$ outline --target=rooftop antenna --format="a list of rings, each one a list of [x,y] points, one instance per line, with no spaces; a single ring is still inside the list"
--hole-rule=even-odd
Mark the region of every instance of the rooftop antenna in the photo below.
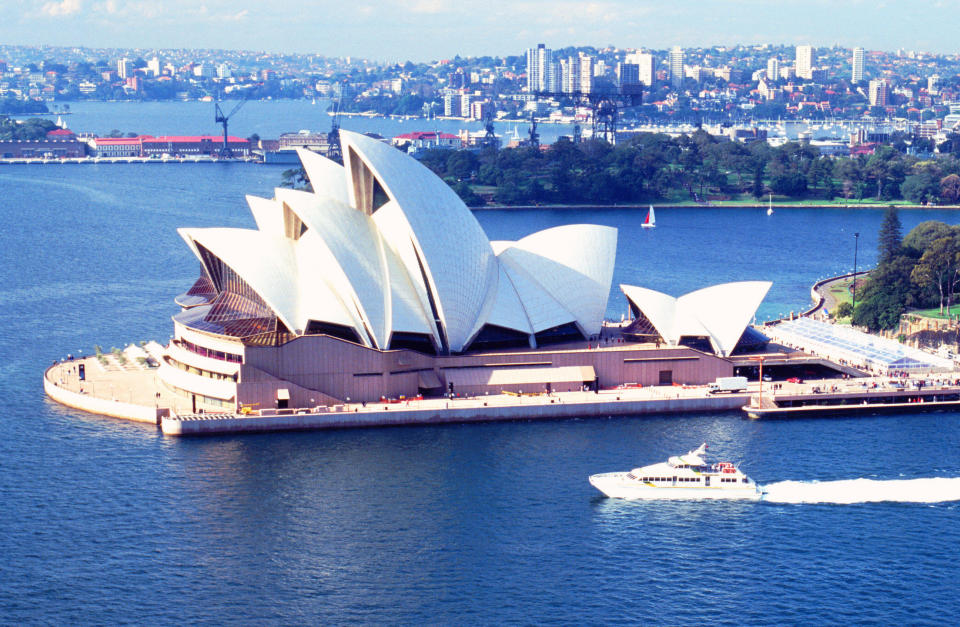
[[[224,114],[219,102],[215,102],[215,123],[221,124],[223,128],[223,144],[219,152],[220,158],[232,158],[233,154],[228,142],[228,120],[243,107],[247,101],[245,98],[235,105],[229,114]]]

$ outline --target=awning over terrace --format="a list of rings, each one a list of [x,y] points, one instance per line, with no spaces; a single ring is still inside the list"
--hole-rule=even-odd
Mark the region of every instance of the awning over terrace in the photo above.
[[[859,331],[854,328],[822,322],[805,317],[768,327],[765,331],[777,342],[793,346],[801,350],[814,353],[835,361],[843,360],[855,367],[862,367],[889,372],[901,370],[914,371],[952,368],[952,361],[902,344],[898,342]]]

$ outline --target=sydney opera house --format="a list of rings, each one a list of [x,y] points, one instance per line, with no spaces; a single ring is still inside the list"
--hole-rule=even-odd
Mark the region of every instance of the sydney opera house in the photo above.
[[[306,150],[299,153],[313,191],[279,188],[272,199],[247,197],[257,228],[184,228],[179,233],[201,263],[201,275],[187,292],[176,298],[181,310],[174,317],[174,334],[158,373],[164,384],[198,409],[233,411],[246,404],[263,407],[309,407],[340,402],[424,395],[554,391],[628,384],[704,383],[733,373],[730,359],[770,284],[752,281],[716,286],[676,298],[643,288],[621,285],[636,319],[604,324],[616,255],[617,230],[606,226],[568,225],[537,232],[516,241],[490,241],[475,218],[450,187],[417,161],[386,144],[364,135],[341,131],[343,166]]]

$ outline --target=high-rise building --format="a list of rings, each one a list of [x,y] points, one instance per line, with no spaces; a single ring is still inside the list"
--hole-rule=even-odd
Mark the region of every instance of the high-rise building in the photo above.
[[[550,92],[555,92],[559,90],[559,64],[553,60],[553,50],[545,48],[545,44],[540,44],[535,48],[527,49],[527,89],[531,92],[545,91]]]
[[[119,78],[124,79],[133,76],[133,66],[132,61],[125,57],[118,60],[117,65],[117,71]]]
[[[461,94],[449,92],[443,95],[444,116],[459,116],[461,113]]]
[[[770,81],[775,81],[779,79],[779,73],[780,67],[778,58],[770,58],[767,63],[766,78]]]
[[[649,87],[653,84],[656,78],[655,67],[655,59],[652,54],[640,52],[630,54],[626,54],[625,63],[637,65],[640,83]]]
[[[545,44],[540,44],[535,48],[531,48],[527,50],[527,91],[534,92],[541,90],[541,72],[539,59],[540,57],[540,51],[545,49]]]
[[[936,74],[930,75],[927,80],[927,89],[928,93],[935,93],[939,90],[940,76]]]
[[[636,58],[636,62],[639,67],[639,74],[640,82],[647,86],[652,86],[656,79],[655,65],[656,63],[655,58],[652,54],[644,53],[637,53]]]
[[[814,64],[812,46],[808,45],[796,46],[796,56],[795,61],[796,75],[801,78],[811,79],[811,71]]]
[[[864,49],[861,47],[854,47],[852,54],[852,70],[851,81],[853,84],[857,84],[863,81],[864,61]]]
[[[642,86],[639,76],[639,66],[631,63],[618,63],[616,69],[619,91],[624,94],[638,94],[642,93]]]
[[[158,56],[154,56],[151,60],[147,62],[147,71],[153,76],[160,76],[161,72],[161,64]]]
[[[562,93],[573,93],[577,91],[579,87],[579,58],[571,56],[560,60],[560,84]]]
[[[196,77],[205,78],[212,78],[216,76],[216,68],[212,63],[206,62],[202,62],[194,66],[193,73]]]
[[[676,88],[682,86],[684,75],[684,62],[683,49],[678,46],[674,46],[669,53],[669,64],[671,84]]]
[[[869,82],[869,101],[871,106],[885,106],[888,104],[889,96],[889,87],[885,79],[876,79]]]
[[[581,54],[579,58],[580,75],[579,84],[579,90],[583,93],[592,93],[594,82],[594,59],[590,56]]]

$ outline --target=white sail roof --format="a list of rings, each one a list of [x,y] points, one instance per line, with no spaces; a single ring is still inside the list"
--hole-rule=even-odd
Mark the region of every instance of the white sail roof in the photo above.
[[[296,152],[311,184],[314,195],[330,198],[344,204],[349,204],[349,196],[347,188],[348,182],[343,166],[314,152],[301,148],[297,148]]]
[[[717,285],[692,292],[677,298],[646,288],[621,284],[621,289],[633,305],[643,313],[667,343],[676,345],[683,336],[707,336],[716,354],[727,356],[731,353],[772,284],[766,281],[745,281]]]
[[[392,147],[364,135],[341,130],[344,167],[310,151],[297,150],[313,188],[312,192],[277,188],[272,199],[246,197],[258,229],[187,229],[180,232],[203,264],[200,244],[234,270],[293,333],[305,333],[307,328],[331,329],[327,324],[349,327],[364,345],[385,350],[395,333],[424,335],[439,350],[464,351],[488,324],[531,335],[573,322],[587,335],[598,333],[607,302],[616,248],[616,229],[601,226],[573,225],[544,230],[516,241],[491,244],[476,219],[448,185],[415,160]]]
[[[198,244],[208,250],[241,277],[277,315],[280,320],[291,330],[302,328],[297,325],[297,315],[299,292],[296,288],[296,266],[292,250],[283,239],[267,235],[255,230],[232,228],[178,229],[182,237],[188,240],[203,265],[205,261],[196,248]],[[257,255],[250,254],[251,250],[262,251]]]
[[[576,224],[550,228],[525,237],[502,251],[498,256],[501,261],[508,260],[512,267],[524,267],[550,295],[575,317],[577,323],[586,335],[599,334],[609,295],[616,250],[617,232],[614,228],[597,225]],[[523,302],[526,296],[521,290],[520,297]]]
[[[421,273],[426,277],[425,286],[431,294],[451,351],[463,350],[492,306],[498,277],[495,257],[485,234],[473,215],[448,185],[415,159],[407,158],[393,147],[360,134],[341,131],[345,165],[352,174],[354,183],[349,188],[352,206],[362,209],[363,195],[360,191],[363,166],[368,168],[387,196],[396,204],[408,226],[405,230],[380,230],[395,248],[412,246],[417,262],[415,266],[405,259],[408,273],[415,274]],[[375,207],[372,212],[375,221],[379,212]],[[397,242],[398,237],[410,241]]]

